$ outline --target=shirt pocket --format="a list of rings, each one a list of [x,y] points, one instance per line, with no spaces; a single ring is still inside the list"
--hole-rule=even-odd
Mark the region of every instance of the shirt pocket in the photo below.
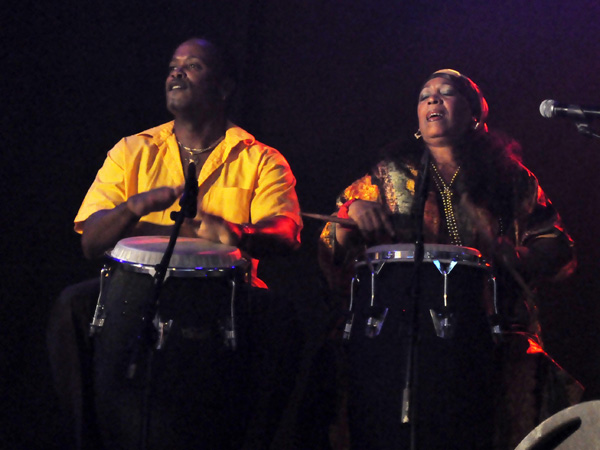
[[[211,214],[221,217],[228,221],[239,224],[250,222],[250,207],[252,192],[251,190],[237,187],[224,187],[212,186],[209,190],[203,197],[201,204],[202,211]]]

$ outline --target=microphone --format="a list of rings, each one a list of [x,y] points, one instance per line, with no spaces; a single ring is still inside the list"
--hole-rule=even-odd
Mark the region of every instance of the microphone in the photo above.
[[[187,176],[185,182],[184,192],[180,200],[181,212],[188,218],[195,218],[197,211],[197,198],[199,189],[198,187],[196,175],[196,167],[193,161],[189,163]]]
[[[546,118],[561,117],[568,117],[573,119],[584,120],[596,117],[600,117],[600,107],[588,106],[570,105],[562,104],[554,100],[548,99],[542,102],[539,109],[542,116]]]

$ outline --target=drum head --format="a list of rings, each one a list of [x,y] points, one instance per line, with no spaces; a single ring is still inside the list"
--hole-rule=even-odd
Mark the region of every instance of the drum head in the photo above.
[[[600,407],[600,400],[582,403],[566,409],[550,417],[529,433],[526,437],[515,450],[591,450],[600,448]]]
[[[169,268],[180,269],[198,269],[229,268],[240,264],[242,257],[241,252],[238,248],[221,244],[198,238],[189,238],[179,237],[176,243],[169,264]],[[139,236],[123,239],[107,254],[110,258],[119,262],[129,264],[155,266],[161,262],[170,238],[166,236]]]

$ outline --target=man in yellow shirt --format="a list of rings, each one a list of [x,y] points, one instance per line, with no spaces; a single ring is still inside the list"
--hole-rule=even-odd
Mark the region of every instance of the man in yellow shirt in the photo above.
[[[207,157],[199,172],[198,218],[185,220],[180,236],[208,238],[209,240],[237,246],[244,237],[243,249],[253,256],[299,246],[301,224],[298,203],[294,188],[295,180],[286,161],[279,152],[260,143],[253,136],[231,123],[225,123],[226,129],[219,143],[212,151],[203,153]],[[186,155],[179,150],[174,121],[123,139],[112,149],[89,190],[75,219],[75,230],[82,233],[82,246],[87,257],[96,257],[115,245],[119,239],[129,235],[169,235],[173,224],[170,213],[179,209],[176,200],[183,188],[184,176],[182,164],[187,165]],[[251,282],[254,286],[267,287],[256,275],[256,259]]]
[[[230,245],[238,245],[243,240],[243,249],[253,256],[297,247],[300,243],[301,217],[295,189],[295,179],[286,161],[279,152],[256,141],[251,135],[227,121],[226,108],[235,86],[232,78],[223,78],[212,66],[223,66],[212,61],[217,57],[214,48],[205,41],[191,40],[182,44],[173,55],[166,84],[167,108],[175,117],[174,121],[123,139],[111,150],[89,191],[75,220],[75,230],[82,233],[82,247],[87,258],[98,257],[127,235],[168,235],[173,224],[169,214],[177,208],[175,202],[181,194],[189,163],[193,161],[199,171],[199,214],[196,220],[187,220],[181,231],[182,236],[200,237]]]
[[[191,162],[195,163],[198,180],[197,216],[184,220],[178,235],[184,237],[197,237],[239,248],[252,262],[249,284],[259,288],[267,286],[255,276],[259,257],[273,253],[284,254],[299,247],[302,224],[295,188],[295,179],[286,160],[278,151],[259,142],[251,135],[227,120],[227,110],[236,85],[235,72],[225,55],[214,44],[202,39],[189,39],[176,49],[171,60],[165,86],[167,109],[174,115],[174,121],[122,139],[109,153],[87,194],[75,219],[75,230],[82,234],[83,254],[90,259],[100,257],[125,237],[144,235],[171,235],[174,225],[170,214],[179,209],[176,201],[184,192],[185,175]],[[51,363],[57,389],[62,401],[67,403],[75,429],[75,445],[79,448],[98,448],[99,439],[92,415],[93,383],[91,377],[93,342],[86,333],[98,295],[99,281],[92,281],[67,288],[57,300],[49,322],[48,339]],[[249,435],[269,435],[274,430],[250,430]],[[259,418],[254,422],[269,427],[273,419]],[[268,308],[281,309],[272,299],[263,302]],[[282,338],[266,335],[256,338],[256,342]]]

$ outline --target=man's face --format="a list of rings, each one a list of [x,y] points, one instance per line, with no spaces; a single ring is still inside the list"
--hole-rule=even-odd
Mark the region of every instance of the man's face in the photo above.
[[[210,51],[209,44],[203,41],[193,40],[181,44],[175,51],[171,60],[166,81],[166,92],[167,108],[172,114],[185,113],[211,113],[222,100],[219,90],[218,78],[214,68],[213,56]]]

